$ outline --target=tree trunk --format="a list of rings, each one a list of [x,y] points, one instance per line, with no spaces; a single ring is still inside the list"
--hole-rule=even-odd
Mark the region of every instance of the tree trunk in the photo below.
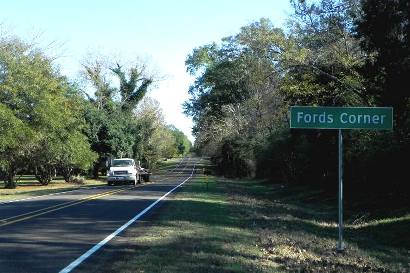
[[[37,168],[36,166],[35,171],[35,176],[38,181],[43,185],[48,185],[52,180],[54,172],[55,174],[54,168],[46,167],[41,167]]]
[[[15,179],[16,173],[16,169],[12,166],[11,165],[7,173],[6,174],[5,188],[10,189],[15,189],[17,187],[17,183]]]
[[[71,167],[63,167],[61,170],[62,174],[64,178],[65,182],[70,182],[70,178],[72,174],[73,168]]]
[[[93,177],[94,179],[98,179],[99,175],[99,171],[100,165],[98,161],[93,167]]]

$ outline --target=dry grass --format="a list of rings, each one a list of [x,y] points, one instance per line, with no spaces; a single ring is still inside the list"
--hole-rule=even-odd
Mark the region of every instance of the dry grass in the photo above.
[[[253,181],[237,181],[223,180],[230,190],[233,202],[251,204],[247,214],[243,216],[248,218],[249,223],[259,235],[259,243],[265,259],[278,263],[288,272],[410,272],[410,246],[407,234],[410,229],[410,214],[371,221],[358,224],[348,224],[345,228],[345,239],[347,248],[345,253],[338,253],[335,249],[337,241],[336,206],[329,205],[329,200],[321,202],[320,195],[312,191],[278,185],[269,186],[261,182]]]
[[[0,182],[0,201],[7,201],[32,197],[69,190],[76,189],[82,187],[86,187],[102,185],[106,184],[104,179],[97,180],[93,179],[86,179],[85,185],[81,185],[70,183],[66,183],[62,178],[58,178],[54,180],[48,185],[44,186],[39,183],[33,176],[21,176],[16,184],[18,185],[16,189],[5,189],[3,182]]]

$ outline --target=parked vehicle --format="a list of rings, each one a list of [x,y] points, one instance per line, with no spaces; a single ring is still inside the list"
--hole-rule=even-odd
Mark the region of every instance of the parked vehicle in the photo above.
[[[128,158],[121,158],[119,159],[115,159],[111,160],[109,168],[107,172],[107,181],[108,185],[122,184],[127,182],[135,185],[144,181],[149,181],[150,174],[149,170],[143,168],[138,164],[135,163],[134,159]]]

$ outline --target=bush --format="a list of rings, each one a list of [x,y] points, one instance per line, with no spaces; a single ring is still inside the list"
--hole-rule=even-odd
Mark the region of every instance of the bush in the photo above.
[[[70,176],[69,181],[69,183],[79,184],[81,185],[85,183],[85,178],[81,176]]]

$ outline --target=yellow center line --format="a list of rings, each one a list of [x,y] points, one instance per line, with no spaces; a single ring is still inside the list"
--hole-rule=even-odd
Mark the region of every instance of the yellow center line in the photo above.
[[[78,200],[67,202],[57,205],[45,208],[30,212],[15,216],[3,219],[0,220],[1,224],[0,223],[0,227],[12,224],[18,222],[36,217],[72,206],[86,202],[106,196],[114,194],[131,188],[133,187],[125,187],[127,188],[123,188],[116,190],[114,190],[98,194],[89,196]]]
[[[49,213],[79,204],[106,196],[114,194],[131,188],[133,187],[122,188],[117,190],[113,190],[94,195],[89,196],[82,198],[78,200],[71,201],[56,205],[37,210],[22,214],[14,216],[8,218],[0,219],[0,227],[8,225],[19,222],[36,217]],[[174,173],[177,174],[182,174],[187,167],[186,164],[182,170],[182,171]],[[167,177],[162,180],[158,181],[158,182],[167,180],[172,177]]]
[[[52,206],[44,208],[26,213],[11,217],[2,219],[0,221],[5,222],[15,218],[18,218],[27,215],[39,212],[66,205],[71,203],[75,203],[79,201],[88,199],[92,197],[111,192],[113,192],[113,190],[109,191],[98,194],[85,197],[78,200],[75,200]]]

